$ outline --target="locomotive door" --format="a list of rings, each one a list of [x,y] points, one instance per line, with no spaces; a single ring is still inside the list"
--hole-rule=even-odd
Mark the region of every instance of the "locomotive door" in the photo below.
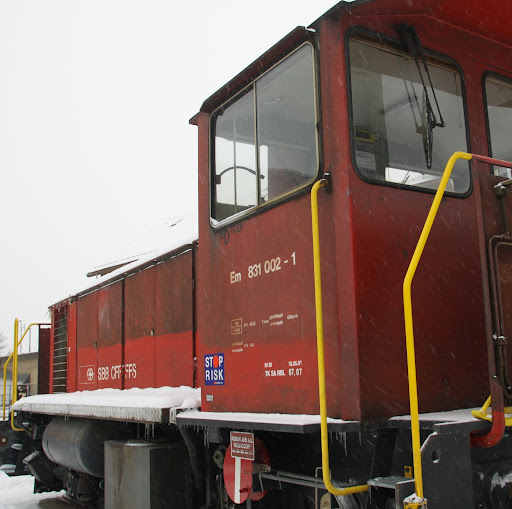
[[[478,168],[482,205],[483,227],[483,237],[486,247],[491,302],[492,332],[496,340],[496,369],[508,400],[512,399],[512,394],[505,388],[510,387],[509,376],[506,366],[512,362],[512,354],[508,339],[512,334],[512,235],[510,227],[512,223],[512,198],[510,194],[511,188],[506,184],[496,187],[501,182],[505,182],[512,177],[510,168],[486,165]],[[512,129],[512,73],[475,60],[474,65],[477,82],[481,84],[481,93],[477,95],[480,101],[478,110],[480,117],[482,152],[486,148],[490,157],[512,162],[512,150],[510,146],[510,133]],[[490,359],[491,371],[495,370]]]
[[[94,390],[100,388],[122,388],[122,377],[112,377],[112,366],[121,365],[122,353],[122,281],[80,297],[77,301],[77,390]]]
[[[200,113],[199,129],[214,138],[200,148],[200,172],[210,172],[210,179],[200,177],[200,200],[198,284],[198,384],[204,384],[202,410],[302,414],[318,414],[318,383],[314,302],[310,199],[309,189],[320,171],[319,106],[316,90],[316,49],[307,42],[298,46],[295,38],[300,31],[294,34],[290,52],[266,73],[260,75],[260,63],[254,81],[242,91],[227,85],[223,92],[227,95],[207,114]],[[328,330],[328,395],[333,417],[341,417],[339,345],[337,331],[335,262],[330,260],[331,277],[326,282],[325,294],[329,296],[325,312]]]

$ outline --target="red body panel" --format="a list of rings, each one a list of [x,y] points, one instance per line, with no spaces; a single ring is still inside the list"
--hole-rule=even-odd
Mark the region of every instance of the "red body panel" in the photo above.
[[[77,363],[78,369],[76,373],[78,390],[94,390],[98,388],[97,365],[97,355],[98,323],[97,303],[98,293],[94,292],[84,296],[77,301]],[[73,374],[69,373],[70,377]]]
[[[193,249],[183,252],[108,285],[79,296],[69,305],[68,328],[68,390],[92,390],[104,388],[118,388],[194,385]]]
[[[38,335],[39,339],[38,344],[38,350],[39,354],[38,359],[38,371],[37,392],[40,394],[48,394],[50,386],[49,383],[49,369],[51,365],[50,360],[50,348],[51,328],[40,326],[38,328]]]
[[[194,386],[193,371],[193,335],[192,331],[187,331],[182,333],[161,335],[155,338],[155,383],[157,387],[164,386],[178,387],[182,385],[190,386]]]

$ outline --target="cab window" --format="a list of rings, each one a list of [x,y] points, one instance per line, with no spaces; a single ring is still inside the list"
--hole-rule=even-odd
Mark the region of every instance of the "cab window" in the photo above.
[[[432,81],[434,94],[427,83],[425,92],[415,61],[411,56],[396,49],[352,37],[349,43],[353,160],[356,169],[362,178],[371,181],[427,189],[437,189],[447,161],[455,151],[467,151],[467,141],[461,79],[459,73],[451,63],[436,59],[428,59],[428,71]],[[470,189],[470,175],[467,161],[457,161],[447,188],[448,192],[463,194]],[[437,116],[436,98],[445,126],[428,129],[427,104],[429,100]]]
[[[213,224],[244,214],[253,209],[288,195],[292,192],[305,186],[315,179],[318,171],[317,108],[315,97],[315,73],[313,49],[310,44],[305,44],[249,86],[243,92],[214,112],[212,116],[212,170],[211,216]]]
[[[493,75],[487,75],[484,82],[486,103],[490,154],[494,158],[508,161],[512,161],[512,147],[509,134],[512,127],[512,83]],[[509,168],[494,166],[493,168],[495,175],[511,178],[512,174]]]

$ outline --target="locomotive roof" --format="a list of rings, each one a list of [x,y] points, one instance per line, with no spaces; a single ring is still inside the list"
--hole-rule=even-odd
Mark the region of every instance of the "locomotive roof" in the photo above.
[[[512,34],[510,28],[510,21],[512,14],[512,3],[495,0],[484,1],[480,0],[357,0],[352,2],[341,1],[322,16],[312,26],[323,18],[336,19],[344,15],[355,14],[359,16],[372,15],[394,15],[398,14],[411,15],[424,14],[466,30],[507,45],[512,45]]]
[[[50,306],[52,308],[58,307],[65,304],[71,300],[109,285],[126,277],[190,250],[198,243],[197,216],[190,216],[179,223],[178,227],[172,230],[173,236],[165,247],[148,253],[128,263],[119,265],[119,268],[108,273],[76,292],[65,298],[61,299]]]
[[[342,0],[314,22],[307,28],[300,26],[296,28],[202,103],[200,111],[210,113],[232,95],[233,90],[240,90],[250,83],[264,70],[281,58],[284,51],[305,40],[310,32],[314,32],[326,20],[337,20],[344,16],[408,15],[426,15],[495,41],[512,47],[512,32],[510,28],[510,19],[512,19],[512,2],[506,2],[495,0],[484,2],[479,0]],[[189,120],[191,124],[197,125],[197,114]]]

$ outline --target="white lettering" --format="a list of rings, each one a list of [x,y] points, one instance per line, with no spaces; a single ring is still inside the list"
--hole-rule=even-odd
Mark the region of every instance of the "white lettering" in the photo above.
[[[100,366],[97,371],[98,375],[98,380],[104,381],[109,380],[118,380],[122,378],[136,378],[137,374],[136,363],[133,363],[124,365],[124,364],[108,366]]]

